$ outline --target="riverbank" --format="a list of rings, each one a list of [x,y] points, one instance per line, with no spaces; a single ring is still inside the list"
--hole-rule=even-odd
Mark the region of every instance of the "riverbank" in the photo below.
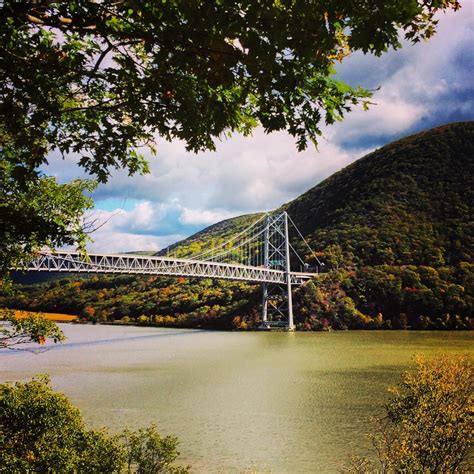
[[[32,311],[14,310],[10,310],[14,312],[15,317],[21,319],[25,318],[29,315],[41,315],[50,321],[63,323],[66,322],[73,322],[78,320],[78,316],[69,314],[59,313],[40,312]],[[3,319],[3,313],[8,309],[0,309],[0,320]]]
[[[23,318],[29,314],[42,315],[47,319],[58,323],[62,322],[89,325],[97,325],[127,327],[158,328],[220,331],[233,332],[253,332],[260,331],[261,320],[257,319],[250,321],[243,321],[239,318],[237,323],[230,325],[219,323],[216,317],[204,322],[181,317],[148,317],[143,315],[135,318],[126,316],[118,320],[99,320],[94,317],[89,317],[58,313],[18,310],[10,309],[14,312],[16,317]],[[334,328],[326,325],[322,325],[315,328],[308,328],[306,324],[296,323],[296,332],[338,332],[367,330],[372,331],[412,331],[416,332],[420,331],[425,332],[434,331],[472,331],[472,326],[462,328],[451,328],[447,326],[437,328],[407,327],[395,329],[388,327],[376,327],[378,326],[355,328]],[[8,309],[0,309],[0,321],[2,318],[1,311],[7,311]]]

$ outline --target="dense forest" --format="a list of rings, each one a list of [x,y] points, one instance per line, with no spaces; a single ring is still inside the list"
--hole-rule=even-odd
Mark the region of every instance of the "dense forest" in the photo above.
[[[473,325],[474,289],[473,242],[474,238],[473,195],[474,122],[450,124],[394,142],[364,157],[340,171],[281,208],[287,211],[326,265],[327,271],[317,279],[296,290],[294,297],[295,319],[300,330],[319,330],[355,328],[467,329]],[[0,305],[13,308],[73,313],[94,321],[119,320],[123,322],[190,327],[252,329],[259,319],[260,288],[254,285],[206,280],[121,276],[105,277],[71,278],[29,285],[16,285],[14,295],[0,295]],[[220,222],[161,252],[183,257],[204,250],[204,241],[219,243],[257,218],[258,213]],[[294,235],[293,244],[302,255],[308,254]]]

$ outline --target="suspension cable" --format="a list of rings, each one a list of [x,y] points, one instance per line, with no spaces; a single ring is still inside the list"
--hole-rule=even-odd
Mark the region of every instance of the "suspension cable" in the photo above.
[[[216,258],[227,254],[253,241],[266,231],[266,228],[261,229],[257,234],[255,234],[250,238],[242,242],[238,245],[230,248],[231,249],[225,250],[225,251],[213,256],[210,257],[212,258]]]
[[[288,217],[290,221],[291,222],[301,238],[304,242],[316,260],[320,266],[323,266],[325,264],[321,262],[317,256],[304,237],[294,222],[291,218],[287,212]]]
[[[270,214],[267,211],[265,214],[248,227],[239,233],[235,235],[223,243],[206,251],[196,255],[191,255],[186,258],[191,258],[196,259],[203,256],[213,252],[214,251],[227,245],[232,242],[245,233],[254,227],[261,221]]]
[[[300,256],[293,246],[289,242],[289,246],[293,251],[296,256],[303,265],[305,265],[305,263]]]

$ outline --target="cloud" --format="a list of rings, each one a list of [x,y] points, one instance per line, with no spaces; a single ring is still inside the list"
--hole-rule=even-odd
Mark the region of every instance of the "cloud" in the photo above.
[[[123,252],[137,250],[145,250],[156,251],[184,238],[184,234],[171,232],[167,219],[169,209],[164,210],[162,206],[154,206],[149,202],[140,202],[130,211],[119,208],[113,211],[97,210],[88,213],[85,217],[86,222],[92,223],[93,228],[97,228],[91,235],[93,242],[89,244],[88,249],[92,252]],[[162,223],[165,228],[164,232],[160,227]]]
[[[202,225],[209,225],[228,218],[232,217],[232,213],[225,211],[213,211],[193,209],[184,208],[180,218],[180,220],[183,224]]]
[[[132,249],[157,249],[217,221],[240,214],[273,209],[294,198],[333,173],[374,149],[400,137],[447,122],[474,118],[473,54],[474,24],[473,2],[464,2],[460,12],[440,15],[438,32],[430,41],[413,46],[405,43],[401,50],[391,51],[379,58],[355,54],[340,65],[337,73],[349,83],[375,89],[373,100],[374,104],[367,113],[358,108],[347,115],[344,121],[325,129],[317,150],[311,145],[302,154],[296,151],[295,140],[284,131],[267,135],[258,128],[250,139],[237,135],[217,143],[217,151],[195,154],[187,153],[183,143],[158,141],[158,157],[150,157],[151,175],[130,177],[125,171],[113,172],[109,183],[99,186],[94,196],[97,208],[96,215],[104,220],[111,216],[110,221],[97,231],[92,248],[97,251],[120,251]],[[55,174],[63,181],[81,175],[73,156],[63,161],[52,156],[48,172]]]
[[[377,147],[405,135],[453,121],[474,119],[474,87],[472,83],[472,74],[474,70],[474,52],[472,46],[474,38],[474,1],[464,2],[461,11],[438,14],[439,25],[436,35],[428,41],[414,45],[405,41],[399,50],[392,50],[379,58],[358,53],[349,58],[338,69],[339,76],[350,84],[375,89],[373,101],[377,104],[371,107],[369,112],[356,111],[350,114],[340,126],[336,126],[331,133],[332,140],[346,149],[353,147]]]
[[[426,106],[420,104],[416,104],[405,101],[395,92],[386,91],[386,92],[375,97],[373,101],[372,110],[368,112],[359,109],[348,115],[346,119],[333,133],[329,132],[332,136],[334,141],[339,144],[343,148],[349,149],[356,148],[372,148],[392,140],[386,138],[398,136],[416,124],[424,117],[427,112]]]
[[[120,253],[146,250],[155,252],[185,237],[184,235],[169,235],[165,238],[148,235],[139,235],[131,233],[117,232],[109,232],[103,233],[99,232],[94,237],[94,241],[87,246],[90,253]]]
[[[94,197],[98,202],[119,196],[127,200],[144,200],[156,203],[174,203],[179,207],[200,211],[204,210],[224,216],[241,212],[252,212],[259,209],[271,209],[292,198],[298,192],[313,185],[350,162],[354,159],[354,152],[348,153],[323,138],[320,143],[318,152],[311,144],[305,152],[299,153],[295,151],[294,139],[283,132],[267,135],[259,128],[250,139],[238,136],[218,144],[216,152],[210,152],[193,155],[185,152],[183,143],[178,142],[168,143],[160,142],[158,148],[159,158],[149,157],[152,171],[151,175],[129,178],[125,172],[116,173],[113,179],[106,186],[100,186]],[[190,222],[186,217],[182,222]],[[359,154],[365,153],[361,149]]]

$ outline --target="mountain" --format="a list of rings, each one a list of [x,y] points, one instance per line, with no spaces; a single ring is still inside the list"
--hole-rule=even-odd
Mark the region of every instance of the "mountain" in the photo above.
[[[277,210],[286,210],[303,234],[326,264],[327,272],[293,291],[293,306],[298,329],[307,330],[376,328],[455,329],[474,328],[474,275],[473,252],[474,226],[474,122],[451,124],[398,140],[356,161]],[[0,307],[80,314],[92,320],[116,320],[163,326],[250,329],[259,324],[261,291],[258,285],[227,281],[217,282],[205,279],[141,277],[124,275],[69,279],[33,285],[19,285],[15,295],[0,295]],[[197,254],[225,241],[257,220],[262,214],[250,214],[219,222],[159,253],[181,257]],[[296,235],[290,235],[294,248],[311,263],[311,257]]]
[[[317,281],[297,290],[294,295],[295,316],[300,329],[351,328],[385,328],[460,329],[473,328],[474,288],[473,244],[474,238],[474,122],[449,124],[401,139],[373,152],[341,170],[276,211],[286,210],[311,246],[315,249],[330,271]],[[175,254],[184,256],[204,249],[203,241],[222,242],[225,237],[255,220],[259,215],[249,215],[223,221],[173,246]],[[311,258],[301,240],[290,233],[293,247],[311,263]]]
[[[282,206],[279,210],[286,210],[310,244],[334,265],[357,265],[406,264],[435,266],[454,265],[462,261],[473,261],[474,211],[474,121],[446,125],[396,141],[358,160],[325,180],[294,200]],[[173,245],[169,250],[176,255],[187,255],[204,250],[203,241],[217,243],[248,225],[259,217],[259,213],[225,220]],[[293,245],[301,245],[295,237]],[[307,251],[300,246],[301,255]],[[159,253],[166,255],[168,248]]]

